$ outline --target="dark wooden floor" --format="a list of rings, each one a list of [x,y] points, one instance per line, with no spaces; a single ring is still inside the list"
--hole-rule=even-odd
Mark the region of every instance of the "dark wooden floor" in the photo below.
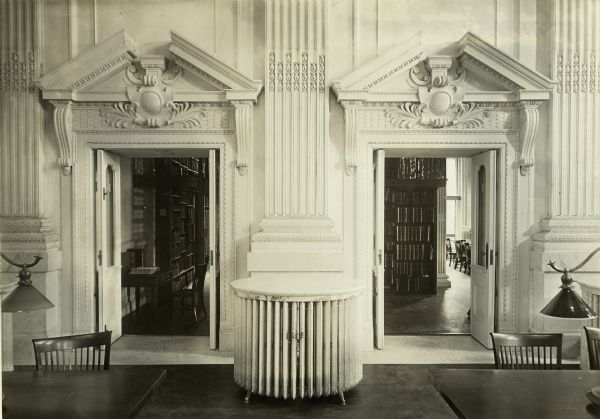
[[[384,330],[386,335],[450,334],[470,334],[470,322],[467,316],[467,312],[470,307],[470,277],[455,270],[447,267],[452,285],[450,288],[438,288],[437,294],[431,295],[396,295],[386,292],[384,296]]]
[[[298,417],[329,418],[451,418],[456,416],[429,381],[426,369],[440,367],[433,365],[363,365],[363,381],[354,389],[346,393],[347,406],[340,406],[337,397],[332,397],[307,400],[278,400],[253,395],[250,404],[242,403],[245,392],[233,382],[233,365],[178,365],[166,366],[167,376],[139,413],[139,418],[294,418]],[[493,365],[445,365],[454,368],[491,368]]]
[[[171,308],[168,302],[160,304],[157,317],[154,319],[150,304],[146,304],[142,306],[139,313],[135,311],[127,315],[122,318],[122,334],[149,335],[192,336],[209,336],[209,323],[208,318],[203,318],[202,314],[198,312],[198,322],[194,324],[194,319],[191,311],[187,310],[182,315],[177,304],[173,308],[173,314],[170,313]]]

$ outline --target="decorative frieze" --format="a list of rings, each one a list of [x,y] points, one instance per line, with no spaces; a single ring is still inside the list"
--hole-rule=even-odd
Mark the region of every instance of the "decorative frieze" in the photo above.
[[[325,92],[325,54],[320,54],[309,61],[309,51],[287,51],[282,54],[284,58],[276,59],[278,55],[275,51],[271,51],[268,55],[268,89],[271,91],[296,91],[300,92],[317,91]]]
[[[154,128],[169,126],[180,128],[194,128],[200,126],[202,120],[206,115],[203,109],[198,108],[187,102],[172,102],[165,104],[152,92],[150,97],[146,96],[147,101],[142,100],[140,104],[136,103],[124,103],[122,102],[114,103],[111,108],[104,108],[100,110],[100,114],[108,125],[114,128],[131,128],[135,126]]]
[[[594,51],[589,51],[576,52],[575,51],[557,51],[555,59],[556,63],[556,91],[559,93],[569,93],[578,94],[595,93],[598,89],[598,81],[600,74],[596,62],[596,55]]]
[[[37,73],[37,67],[38,65],[35,51],[30,49],[3,50],[0,54],[0,92],[29,92],[34,91],[35,87],[34,83],[34,79]]]

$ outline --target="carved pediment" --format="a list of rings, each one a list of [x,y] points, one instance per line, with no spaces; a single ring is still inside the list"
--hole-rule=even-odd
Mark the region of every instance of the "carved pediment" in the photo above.
[[[79,93],[109,81],[106,86],[111,86],[115,89],[105,89],[106,94],[124,95],[124,90],[118,90],[120,75],[130,66],[136,55],[137,46],[125,32],[120,32],[89,49],[45,75],[37,81],[37,85],[42,91],[43,98],[58,100],[64,99],[73,100],[79,100]],[[126,87],[123,82],[121,87]]]
[[[91,48],[36,81],[44,99],[50,99],[54,105],[54,117],[55,129],[60,148],[59,162],[65,174],[69,174],[73,165],[73,102],[89,102],[100,103],[98,115],[110,127],[120,129],[140,128],[157,129],[170,126],[181,129],[200,129],[207,114],[201,103],[210,102],[225,102],[235,109],[237,153],[237,163],[240,174],[247,171],[247,155],[252,139],[252,112],[263,85],[261,81],[252,80],[174,32],[170,32],[171,42],[167,56],[151,56],[135,57],[136,46],[125,32],[120,32]]]
[[[533,147],[539,121],[539,106],[541,102],[549,99],[553,83],[550,79],[524,65],[505,53],[471,33],[467,33],[458,43],[456,54],[452,56],[426,54],[417,41],[408,40],[349,74],[340,80],[332,83],[332,88],[344,110],[345,128],[345,156],[347,173],[354,173],[358,143],[357,111],[373,102],[378,108],[383,104],[390,104],[383,111],[387,124],[399,130],[416,129],[445,129],[450,128],[473,129],[483,129],[489,114],[489,103],[506,102],[518,103],[521,122],[521,170],[524,174],[533,164]]]

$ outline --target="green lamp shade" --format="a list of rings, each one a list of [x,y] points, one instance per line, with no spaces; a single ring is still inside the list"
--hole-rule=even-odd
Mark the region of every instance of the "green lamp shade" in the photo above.
[[[8,313],[33,311],[51,308],[55,306],[41,293],[32,285],[25,285],[19,284],[7,297],[2,300],[2,312],[10,312]]]
[[[561,287],[559,292],[541,311],[542,314],[553,317],[579,319],[590,319],[598,316],[596,312],[579,296],[575,292],[571,287]]]

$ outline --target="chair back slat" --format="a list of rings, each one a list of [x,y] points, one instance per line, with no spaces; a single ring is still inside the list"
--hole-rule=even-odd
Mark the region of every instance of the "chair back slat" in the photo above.
[[[110,361],[111,331],[105,331],[105,332],[49,338],[37,339],[32,340],[33,344],[37,370],[58,371],[75,371],[109,369]],[[92,353],[90,358],[90,348]]]
[[[560,369],[562,364],[562,334],[513,334],[491,333],[493,345],[495,365],[499,369]]]
[[[600,370],[600,328],[590,327],[584,327],[585,332],[586,336],[586,340],[588,349],[589,365],[591,370]]]

